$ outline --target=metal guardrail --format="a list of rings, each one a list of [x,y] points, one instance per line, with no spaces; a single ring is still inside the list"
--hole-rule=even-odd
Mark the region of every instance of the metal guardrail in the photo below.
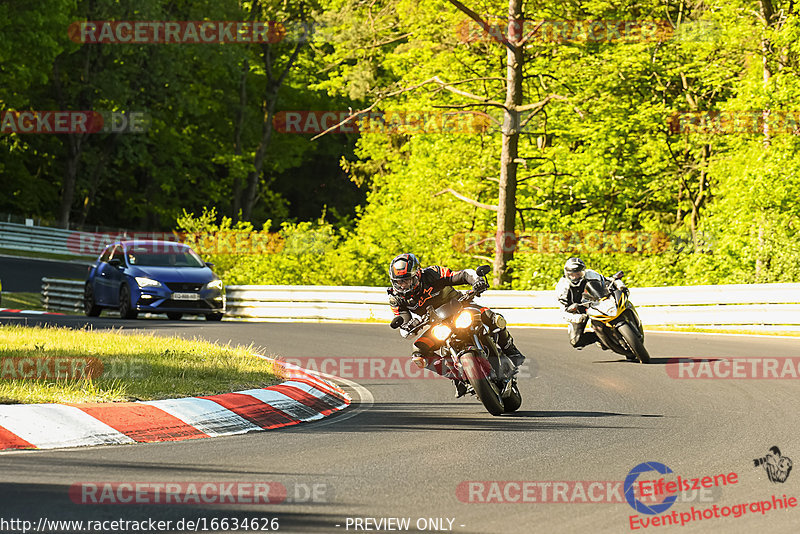
[[[800,325],[800,284],[755,284],[747,285],[631,288],[630,297],[645,325]],[[226,286],[226,317],[240,319],[263,319],[275,321],[390,321],[393,316],[388,304],[388,296],[384,288],[360,286],[233,286]],[[511,325],[566,325],[553,291],[487,291],[476,301],[503,314]],[[47,310],[83,311],[83,282],[42,278],[42,303]]]
[[[800,284],[754,284],[741,285],[632,288],[630,296],[645,324],[654,325],[800,325]],[[326,321],[363,320],[390,321],[393,315],[388,305],[386,289],[360,286],[347,287],[325,286],[226,286],[228,317],[247,319]],[[477,301],[504,315],[510,324],[566,325],[553,291],[487,291]]]
[[[75,256],[87,255],[87,252],[81,252],[79,246],[82,241],[97,241],[98,237],[103,235],[64,229],[36,226],[28,226],[23,224],[0,222],[0,248]]]
[[[83,303],[84,289],[85,281],[55,279],[51,278],[42,278],[42,288],[41,301],[44,308],[49,311],[64,311],[83,312],[84,307]]]

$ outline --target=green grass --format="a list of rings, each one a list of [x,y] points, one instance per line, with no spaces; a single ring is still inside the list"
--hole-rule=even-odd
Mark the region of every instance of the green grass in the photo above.
[[[0,326],[0,403],[60,403],[109,402],[145,400],[226,393],[244,389],[265,387],[279,382],[271,362],[257,357],[251,347],[219,345],[204,341],[151,335],[118,333],[51,327],[27,327],[15,326]],[[89,368],[102,369],[98,376],[67,378],[63,372],[57,377],[54,369],[43,379],[18,378],[22,373],[35,368],[35,364],[20,364],[21,358],[33,358],[25,362],[46,362],[61,361],[65,358],[92,358],[101,361],[102,367],[91,364]]]
[[[40,293],[28,292],[2,292],[0,307],[5,308],[28,310],[45,310],[41,304],[41,297]]]

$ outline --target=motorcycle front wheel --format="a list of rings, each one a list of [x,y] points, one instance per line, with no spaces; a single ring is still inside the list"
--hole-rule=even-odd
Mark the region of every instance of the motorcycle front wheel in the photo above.
[[[481,357],[475,353],[470,352],[463,355],[460,359],[465,375],[475,391],[478,398],[490,414],[497,416],[505,412],[502,399],[491,383],[486,372],[480,362]]]
[[[521,394],[516,383],[515,382],[512,386],[510,395],[503,400],[504,412],[506,413],[510,413],[518,410],[522,403],[522,399]]]
[[[640,337],[631,325],[626,322],[619,325],[618,330],[630,348],[641,363],[645,364],[650,362],[650,357],[642,342]]]

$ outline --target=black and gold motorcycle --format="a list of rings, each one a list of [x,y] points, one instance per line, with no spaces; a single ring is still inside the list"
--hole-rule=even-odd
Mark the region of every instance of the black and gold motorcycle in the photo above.
[[[614,284],[607,285],[604,281],[596,280],[588,280],[583,295],[583,300],[580,305],[584,307],[594,330],[603,345],[617,353],[624,355],[629,359],[637,359],[642,363],[649,363],[650,356],[644,345],[644,333],[641,321],[635,308],[628,298],[628,288],[620,289]],[[624,272],[620,271],[613,276],[614,280],[621,279]]]

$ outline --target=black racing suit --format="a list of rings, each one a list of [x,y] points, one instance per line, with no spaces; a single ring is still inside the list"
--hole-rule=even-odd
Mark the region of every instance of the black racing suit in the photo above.
[[[395,315],[403,317],[405,323],[400,328],[406,327],[412,319],[412,314],[422,317],[430,305],[435,309],[450,301],[460,298],[463,294],[451,286],[460,285],[474,285],[480,278],[472,268],[454,272],[445,267],[437,266],[430,266],[422,270],[420,277],[420,289],[415,297],[404,298],[396,294],[393,288],[388,289],[390,306]],[[428,368],[451,379],[447,373],[430,365],[434,357],[433,350],[420,343],[416,347],[413,356],[422,356],[428,363]],[[518,353],[510,335],[505,327],[498,333],[497,341],[499,346],[504,352],[513,351],[513,355]],[[487,324],[495,324],[495,314],[487,308],[481,308],[481,315],[482,321]]]

